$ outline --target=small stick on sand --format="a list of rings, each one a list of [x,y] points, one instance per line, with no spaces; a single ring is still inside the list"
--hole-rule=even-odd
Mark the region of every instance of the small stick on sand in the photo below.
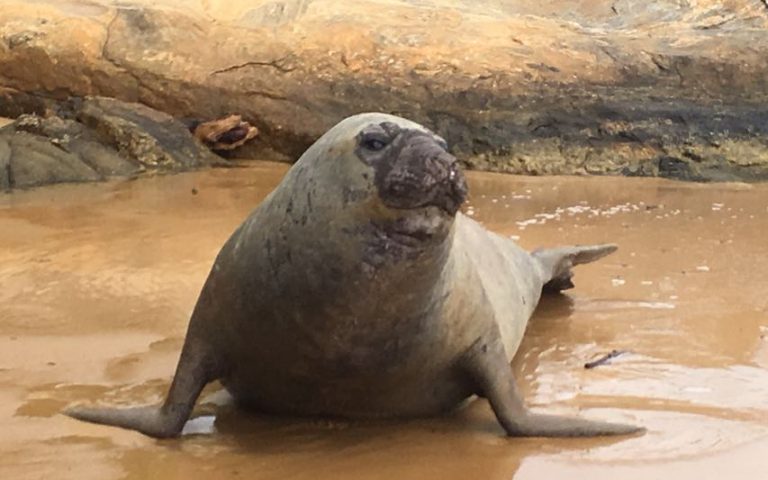
[[[604,355],[596,360],[585,363],[584,366],[585,369],[591,369],[609,362],[612,359],[628,352],[624,350],[613,350],[609,353]]]

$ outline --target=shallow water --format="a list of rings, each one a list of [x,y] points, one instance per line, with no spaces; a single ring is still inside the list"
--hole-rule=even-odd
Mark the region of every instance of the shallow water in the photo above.
[[[214,385],[205,392],[196,418],[182,439],[157,441],[132,432],[78,422],[57,413],[68,403],[97,401],[134,404],[160,400],[172,374],[189,314],[215,254],[233,229],[281,178],[286,166],[259,162],[246,169],[218,170],[99,184],[58,186],[0,196],[0,478],[114,479],[235,478],[284,479],[453,479],[547,479],[560,478],[621,479],[672,478],[764,478],[768,447],[768,285],[768,185],[693,185],[650,179],[600,178],[536,178],[470,173],[472,198],[465,211],[495,231],[518,237],[524,247],[608,241],[620,243],[619,253],[577,271],[576,288],[564,296],[547,298],[533,321],[514,366],[530,405],[539,410],[642,424],[650,430],[645,436],[626,439],[507,439],[483,400],[448,418],[396,423],[355,423],[277,419],[237,414]],[[614,349],[628,352],[597,368],[586,370],[582,364]]]

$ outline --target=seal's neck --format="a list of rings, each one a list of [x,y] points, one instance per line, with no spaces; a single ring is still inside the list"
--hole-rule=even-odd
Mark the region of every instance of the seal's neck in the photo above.
[[[370,221],[368,225],[358,231],[355,240],[360,250],[361,267],[359,271],[365,279],[379,283],[392,282],[398,284],[402,282],[412,283],[417,282],[434,283],[441,274],[448,257],[453,233],[453,227],[449,226],[437,234],[420,231],[407,231],[399,227],[399,223]]]
[[[307,305],[345,309],[347,305],[378,299],[404,298],[418,309],[419,295],[427,295],[441,276],[450,252],[454,218],[433,205],[412,210],[399,210],[387,207],[375,200],[373,191],[345,188],[352,180],[326,181],[330,174],[319,172],[318,168],[331,168],[324,164],[314,165],[314,170],[307,165],[296,164],[283,182],[251,216],[241,230],[242,242],[250,245],[246,251],[262,252],[273,278],[269,280],[284,296],[287,291]],[[353,174],[345,170],[336,173],[342,178]]]

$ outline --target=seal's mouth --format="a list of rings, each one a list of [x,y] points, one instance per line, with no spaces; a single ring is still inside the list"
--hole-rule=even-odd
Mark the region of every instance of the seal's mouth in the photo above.
[[[387,232],[390,238],[391,238],[396,242],[401,245],[414,247],[430,241],[435,236],[425,231],[421,231],[417,230],[413,231],[401,230],[392,230]]]
[[[440,207],[430,205],[415,209],[408,209],[408,214],[393,220],[381,223],[378,227],[388,238],[403,246],[415,247],[430,243],[444,238],[451,224],[444,221],[444,216],[449,215]]]

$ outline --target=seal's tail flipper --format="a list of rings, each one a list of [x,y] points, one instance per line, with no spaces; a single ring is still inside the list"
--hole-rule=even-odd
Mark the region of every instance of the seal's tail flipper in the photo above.
[[[544,276],[544,284],[543,291],[548,292],[557,292],[575,287],[571,280],[573,276],[572,267],[581,264],[593,262],[616,251],[618,247],[614,244],[604,244],[602,245],[578,246],[569,246],[550,249],[542,249],[532,252],[533,257],[538,259],[542,268]]]
[[[200,350],[190,345],[189,336],[184,346],[170,390],[163,404],[159,406],[153,406],[130,408],[109,408],[73,407],[63,411],[67,415],[77,419],[100,424],[109,425],[135,430],[152,437],[161,438],[175,437],[179,435],[191,413],[197,398],[205,385],[216,378],[205,355],[200,355]]]

